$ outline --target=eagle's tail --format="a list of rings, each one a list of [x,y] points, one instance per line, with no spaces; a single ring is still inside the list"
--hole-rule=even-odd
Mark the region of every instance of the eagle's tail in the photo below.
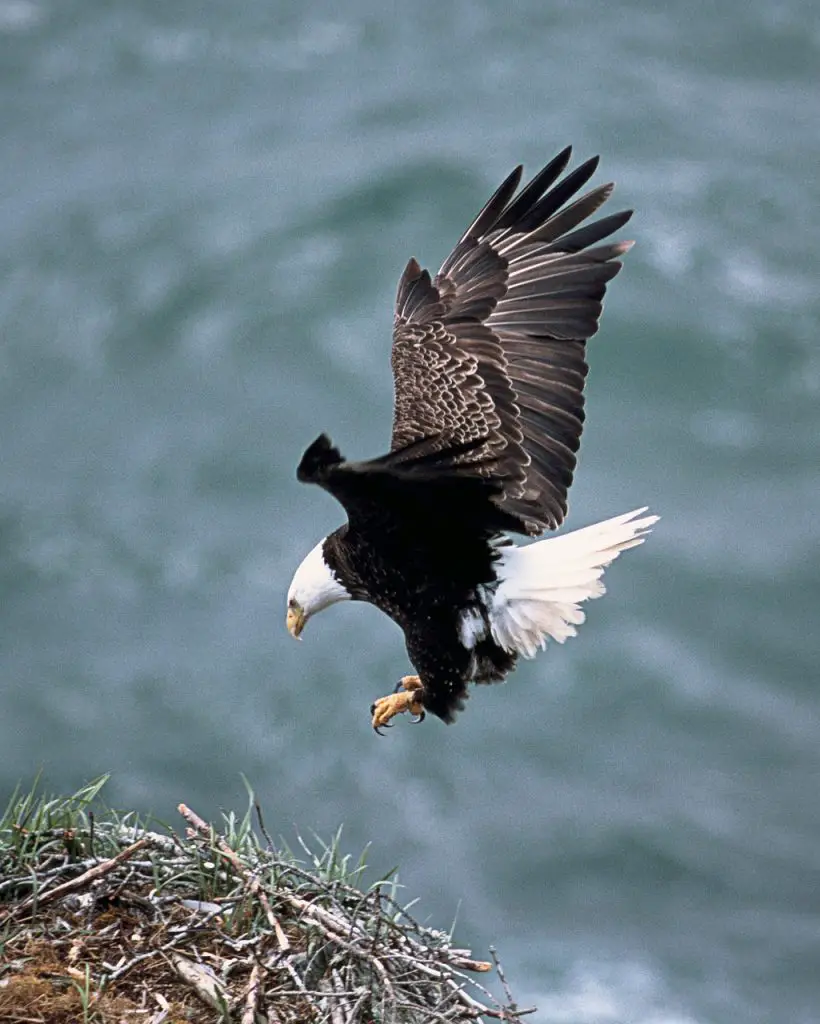
[[[623,551],[641,544],[659,516],[643,516],[646,507],[579,530],[524,546],[510,546],[502,549],[496,571],[499,583],[490,603],[490,623],[494,641],[505,650],[531,658],[551,638],[562,643],[569,637],[576,635],[576,627],[584,622],[586,616],[580,606],[583,601],[600,596],[606,591],[601,579],[605,568]]]

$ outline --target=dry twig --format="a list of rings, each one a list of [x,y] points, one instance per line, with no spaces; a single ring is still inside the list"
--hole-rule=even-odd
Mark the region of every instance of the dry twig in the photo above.
[[[85,889],[92,883],[109,874],[140,851],[150,844],[150,837],[143,837],[113,857],[106,861],[98,863],[79,876],[45,891],[39,891],[34,895],[25,900],[15,908],[16,912],[23,913],[30,909],[37,903],[41,907],[46,904],[70,894]]]
[[[289,950],[289,942],[278,920],[271,909],[267,896],[259,881],[259,877],[254,877],[222,837],[214,835],[217,847],[224,856],[231,862],[238,872],[247,882],[250,893],[258,897],[270,924],[274,928],[281,951]],[[200,817],[182,802],[178,807],[179,813],[200,833],[205,836],[210,836],[212,832],[211,827]]]

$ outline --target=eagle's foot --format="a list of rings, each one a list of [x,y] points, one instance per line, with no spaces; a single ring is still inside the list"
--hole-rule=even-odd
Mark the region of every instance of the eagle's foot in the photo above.
[[[381,727],[391,727],[391,719],[397,715],[409,710],[414,717],[414,724],[422,721],[425,716],[425,712],[421,697],[422,684],[418,676],[405,676],[400,681],[393,694],[377,699],[371,707],[372,725],[375,731],[381,735]]]

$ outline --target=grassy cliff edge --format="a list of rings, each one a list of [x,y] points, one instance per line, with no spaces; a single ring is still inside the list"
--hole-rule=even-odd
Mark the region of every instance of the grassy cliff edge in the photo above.
[[[292,1024],[420,1024],[434,1021],[517,1020],[534,1009],[517,1008],[493,949],[492,963],[474,959],[469,950],[453,947],[451,934],[420,925],[398,900],[394,874],[360,889],[366,864],[341,855],[338,833],[330,844],[300,842],[303,857],[272,842],[252,792],[244,816],[224,812],[219,830],[180,803],[184,832],[108,809],[99,799],[107,777],[102,777],[67,798],[15,792],[0,822],[0,1020],[52,1024],[118,1024],[137,1020],[151,1024]],[[506,999],[500,1003],[475,977],[495,968]]]

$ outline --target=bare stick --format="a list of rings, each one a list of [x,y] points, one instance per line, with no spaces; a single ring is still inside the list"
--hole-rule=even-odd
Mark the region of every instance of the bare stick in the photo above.
[[[489,949],[492,959],[506,996],[508,1009],[514,1013],[517,1005],[514,999],[495,948],[492,944]]]
[[[214,840],[219,850],[231,863],[248,885],[250,893],[257,896],[265,912],[268,922],[275,931],[280,950],[285,951],[290,950],[290,944],[278,919],[273,912],[266,894],[260,883],[258,877],[253,876],[223,838],[213,833]],[[212,834],[212,829],[205,821],[183,803],[178,805],[178,812],[191,824],[194,829],[204,836],[210,838]]]
[[[256,962],[251,971],[249,982],[248,990],[241,1019],[241,1024],[254,1024],[259,998],[261,974],[259,966]]]
[[[84,887],[89,883],[96,881],[117,868],[121,864],[128,860],[145,847],[149,845],[151,841],[149,837],[144,837],[108,860],[101,862],[92,867],[82,874],[45,892],[40,892],[24,901],[20,906],[19,910],[28,910],[36,903],[41,905],[52,901]]]
[[[190,986],[203,1002],[217,1010],[222,1010],[228,1003],[228,993],[223,982],[204,966],[173,952],[167,959],[180,979]]]
[[[274,852],[274,846],[271,838],[266,828],[262,812],[261,806],[258,800],[254,800],[254,805],[260,829],[268,845],[268,850],[272,855]]]
[[[481,973],[492,970],[493,964],[489,962],[474,960],[466,957],[450,955],[449,962],[452,966],[466,970]]]

